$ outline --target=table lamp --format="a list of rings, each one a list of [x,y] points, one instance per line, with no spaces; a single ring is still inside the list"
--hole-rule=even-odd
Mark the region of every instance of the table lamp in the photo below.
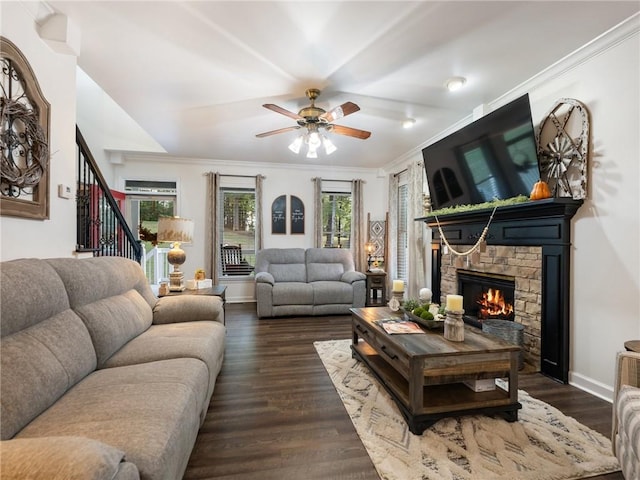
[[[373,253],[375,249],[375,245],[371,242],[367,242],[365,245],[365,250],[367,253],[367,262],[368,268],[367,266],[367,271],[371,271],[371,266],[373,262],[372,257],[372,253]]]
[[[181,291],[185,290],[184,275],[179,267],[186,261],[186,254],[180,247],[182,243],[192,243],[194,225],[192,220],[179,217],[175,217],[159,217],[157,238],[158,242],[168,242],[172,243],[172,247],[167,256],[168,262],[173,266],[173,270],[170,274],[169,279],[169,291]]]

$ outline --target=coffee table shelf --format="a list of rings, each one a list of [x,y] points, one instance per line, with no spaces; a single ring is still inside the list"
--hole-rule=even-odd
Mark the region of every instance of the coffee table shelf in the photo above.
[[[465,333],[465,342],[450,342],[443,337],[441,332],[426,331],[424,335],[420,334],[389,335],[374,322],[378,320],[400,316],[386,307],[374,308],[352,309],[353,355],[367,365],[398,405],[412,433],[421,434],[423,430],[442,418],[470,414],[500,414],[510,421],[517,421],[517,411],[521,406],[517,400],[517,371],[519,347],[470,327]],[[476,393],[461,382],[469,380],[504,377],[509,379],[507,390],[497,387],[493,390]]]

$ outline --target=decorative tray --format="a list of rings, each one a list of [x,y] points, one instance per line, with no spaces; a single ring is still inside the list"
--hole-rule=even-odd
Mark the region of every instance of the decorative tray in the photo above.
[[[436,329],[444,327],[444,316],[439,315],[435,315],[434,320],[426,320],[414,314],[403,309],[401,309],[406,319],[413,321],[429,329]]]

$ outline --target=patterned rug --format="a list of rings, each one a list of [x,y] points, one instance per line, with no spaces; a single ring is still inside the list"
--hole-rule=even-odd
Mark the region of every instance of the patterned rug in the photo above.
[[[520,390],[518,399],[522,405],[518,422],[510,423],[502,419],[479,415],[440,420],[419,436],[410,433],[400,412],[385,390],[369,372],[367,367],[351,357],[350,340],[337,340],[313,343],[341,398],[349,415],[381,478],[387,480],[571,480],[618,471],[620,466],[611,453],[611,443],[607,438],[564,415],[560,411]]]

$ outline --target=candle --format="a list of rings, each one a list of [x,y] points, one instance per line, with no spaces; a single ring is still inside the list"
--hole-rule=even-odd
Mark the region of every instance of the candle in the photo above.
[[[395,279],[397,280],[393,280],[393,284],[392,289],[393,292],[404,292],[404,281],[399,279]]]
[[[446,310],[453,311],[463,311],[463,296],[459,295],[446,295]]]

